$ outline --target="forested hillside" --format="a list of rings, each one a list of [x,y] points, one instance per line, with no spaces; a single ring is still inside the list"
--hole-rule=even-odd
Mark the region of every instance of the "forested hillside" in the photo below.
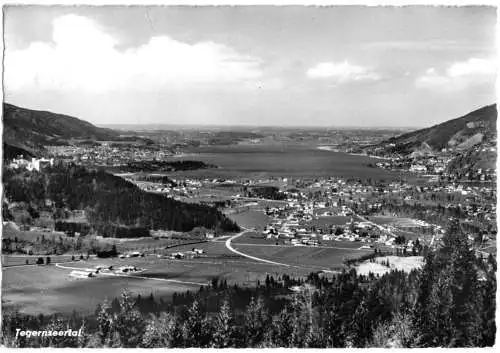
[[[454,157],[447,167],[447,173],[457,175],[459,178],[470,179],[472,175],[480,169],[484,171],[489,169],[494,171],[496,168],[497,155],[496,150],[493,151],[488,149],[484,150],[478,149],[471,149]]]
[[[111,129],[99,128],[86,121],[70,116],[43,111],[32,110],[15,106],[4,102],[3,107],[3,122],[4,126],[3,135],[4,141],[12,145],[23,148],[28,148],[36,149],[46,145],[51,145],[64,144],[66,140],[73,138],[110,140],[118,139],[119,134]]]
[[[464,149],[468,149],[473,146],[491,143],[496,137],[496,131],[497,111],[496,104],[492,104],[478,109],[458,118],[446,121],[446,122],[391,138],[381,143],[378,147],[382,147],[389,153],[409,154],[411,152],[424,150],[431,151],[439,151],[444,148]]]
[[[35,154],[22,148],[10,145],[11,144],[3,143],[3,161],[10,160],[17,158],[22,155],[25,159],[27,159],[35,156]]]
[[[42,173],[4,170],[3,179],[5,196],[8,201],[27,204],[33,211],[48,210],[57,218],[58,210],[64,209],[75,210],[85,210],[86,216],[91,226],[98,232],[105,236],[115,236],[118,227],[136,227],[152,229],[166,229],[180,231],[188,231],[196,227],[203,227],[220,231],[235,231],[239,227],[214,208],[197,204],[180,202],[164,196],[143,191],[133,184],[121,178],[103,171],[89,170],[75,165],[67,166],[61,165],[46,170]],[[50,206],[46,205],[50,200]]]

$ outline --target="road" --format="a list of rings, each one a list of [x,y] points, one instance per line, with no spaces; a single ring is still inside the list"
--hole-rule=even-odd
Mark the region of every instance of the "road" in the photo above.
[[[234,253],[247,258],[257,261],[270,264],[289,267],[296,267],[291,265],[277,262],[260,258],[243,253],[233,248],[231,244],[232,241],[240,237],[250,230],[248,229],[244,229],[244,230],[237,234],[227,239],[225,243],[226,248]]]
[[[282,203],[287,203],[287,201],[285,200],[278,200],[261,198],[249,197],[234,197],[234,200],[239,201],[264,201]]]
[[[365,251],[368,249],[352,248],[344,247],[328,246],[324,246],[320,245],[316,246],[300,245],[296,246],[292,245],[283,245],[269,244],[247,243],[238,243],[235,245],[240,246],[248,246],[269,247],[283,247],[281,248],[293,247],[293,248],[302,246],[317,249],[333,249],[346,250],[350,250],[354,251],[361,250]]]

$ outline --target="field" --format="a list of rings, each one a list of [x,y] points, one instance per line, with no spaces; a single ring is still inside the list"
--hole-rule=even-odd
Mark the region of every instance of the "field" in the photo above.
[[[259,245],[246,245],[235,243],[234,248],[244,253],[261,258],[277,262],[309,269],[310,271],[327,270],[332,270],[341,267],[344,259],[362,256],[362,255],[374,251],[369,249],[363,250],[358,250],[360,245],[351,248],[343,247],[339,243],[338,248],[295,246],[279,246],[271,245],[267,246]]]
[[[276,243],[276,240],[270,240],[266,239],[266,236],[260,232],[246,232],[243,236],[239,237],[231,242],[234,244],[262,244],[267,245]]]
[[[414,219],[408,218],[399,217],[383,216],[371,216],[367,218],[374,223],[381,225],[385,225],[389,224],[398,227],[418,227],[419,225],[418,221]]]
[[[351,217],[343,216],[322,216],[318,218],[313,220],[308,224],[311,226],[318,226],[322,227],[332,225],[336,225],[343,226],[350,221]]]
[[[356,266],[356,270],[359,274],[368,275],[370,272],[374,274],[382,275],[394,269],[402,271],[409,272],[416,268],[421,268],[424,264],[424,260],[422,256],[401,257],[395,256],[387,256],[383,257],[378,257],[374,259],[374,262],[366,261]],[[389,263],[389,266],[381,264],[384,263]]]
[[[48,313],[63,312],[70,313],[74,310],[84,313],[89,313],[95,309],[97,304],[101,302],[106,298],[111,299],[119,295],[125,287],[137,294],[149,295],[152,291],[155,295],[170,295],[177,291],[184,291],[188,289],[194,289],[199,286],[188,286],[180,284],[141,279],[113,277],[107,277],[88,279],[73,279],[68,276],[70,271],[51,265],[49,266],[34,266],[3,269],[2,288],[2,301],[4,307],[18,306],[21,312],[30,313]]]
[[[214,276],[227,280],[229,284],[236,283],[243,285],[255,285],[257,280],[263,281],[268,274],[278,277],[284,273],[294,276],[305,276],[312,271],[333,269],[341,265],[343,258],[351,256],[359,256],[367,252],[353,249],[326,249],[307,247],[248,246],[233,244],[234,247],[247,254],[287,264],[292,266],[284,266],[260,262],[235,254],[226,248],[223,240],[176,247],[162,252],[167,255],[174,252],[190,250],[194,247],[205,250],[199,258],[175,260],[168,258],[158,258],[156,254],[150,254],[144,257],[120,259],[102,259],[92,258],[86,261],[71,262],[67,256],[52,257],[52,264],[47,266],[16,266],[3,268],[2,297],[5,307],[18,306],[22,312],[35,313],[71,312],[75,310],[85,313],[95,310],[96,305],[106,298],[110,300],[119,295],[123,288],[127,288],[135,294],[148,295],[152,292],[158,298],[168,301],[174,292],[182,292],[188,290],[197,291],[201,284],[207,284]],[[96,278],[75,279],[68,276],[73,269],[93,269],[97,265],[118,267],[132,265],[144,271],[126,277],[98,274]],[[23,264],[24,258],[4,256],[2,261],[11,265]],[[360,245],[350,243],[351,247]]]
[[[160,238],[156,239],[153,237],[149,238],[127,239],[118,239],[104,238],[100,241],[110,244],[114,244],[119,252],[136,251],[147,251],[155,249],[174,246],[178,244],[184,243],[187,241],[167,238]]]
[[[2,255],[2,267],[18,266],[25,265],[27,260],[29,265],[33,265],[40,256],[45,260],[47,256],[39,255]],[[51,262],[67,262],[72,260],[72,255],[50,255]]]
[[[262,212],[258,211],[247,211],[233,214],[228,214],[228,217],[239,225],[247,228],[251,228],[262,229],[270,222],[270,218]]]
[[[230,146],[219,146],[194,148],[187,154],[173,159],[198,160],[216,165],[220,168],[172,173],[176,175],[229,178],[234,177],[279,176],[306,177],[333,176],[351,178],[370,178],[374,180],[397,180],[400,176],[382,169],[369,167],[368,164],[373,164],[377,161],[369,157],[351,155],[343,153],[320,150],[313,146],[281,145],[274,146],[268,145],[234,145]]]

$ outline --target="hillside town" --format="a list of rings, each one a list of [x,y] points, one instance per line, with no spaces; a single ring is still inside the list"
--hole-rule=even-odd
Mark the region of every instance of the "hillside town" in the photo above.
[[[93,142],[95,143],[84,145],[46,146],[48,155],[61,160],[89,166],[104,166],[114,167],[124,165],[130,162],[134,162],[162,160],[175,154],[169,148],[154,146],[154,147],[141,144],[104,142]]]

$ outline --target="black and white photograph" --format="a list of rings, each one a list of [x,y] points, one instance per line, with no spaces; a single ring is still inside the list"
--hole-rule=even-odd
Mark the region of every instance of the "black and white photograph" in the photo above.
[[[0,344],[8,348],[422,348],[494,347],[496,342],[497,236],[497,9],[493,4],[457,5],[237,5],[46,5],[8,4],[3,6],[3,31],[1,327]]]

